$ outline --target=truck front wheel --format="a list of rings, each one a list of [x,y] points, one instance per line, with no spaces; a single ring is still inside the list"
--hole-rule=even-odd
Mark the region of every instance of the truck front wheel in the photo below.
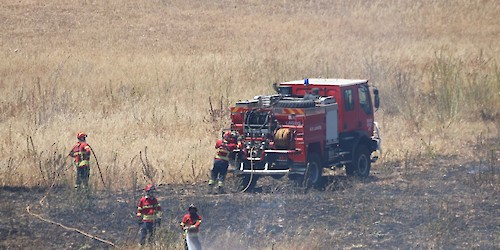
[[[349,176],[368,177],[370,170],[371,166],[370,153],[368,149],[365,145],[360,145],[355,152],[352,162],[346,165],[346,174]]]

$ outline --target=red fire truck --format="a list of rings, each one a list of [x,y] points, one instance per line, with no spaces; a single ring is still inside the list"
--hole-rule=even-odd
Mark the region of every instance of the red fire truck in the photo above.
[[[378,157],[373,152],[380,148],[380,138],[377,125],[374,121],[374,113],[379,105],[379,97],[377,88],[369,86],[368,80],[338,79],[306,79],[273,84],[276,94],[257,96],[250,100],[240,101],[230,108],[231,114],[231,132],[238,137],[241,148],[235,152],[230,171],[233,175],[241,179],[240,188],[252,189],[260,176],[269,176],[280,178],[286,175],[298,183],[311,187],[321,187],[325,180],[323,172],[325,168],[344,168],[348,176],[368,177],[370,171],[371,163],[376,161]]]

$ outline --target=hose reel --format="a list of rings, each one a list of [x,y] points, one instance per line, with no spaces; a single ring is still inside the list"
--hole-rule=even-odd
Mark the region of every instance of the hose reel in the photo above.
[[[292,134],[292,130],[288,128],[280,128],[275,132],[274,137],[274,144],[277,149],[289,149],[291,145]]]

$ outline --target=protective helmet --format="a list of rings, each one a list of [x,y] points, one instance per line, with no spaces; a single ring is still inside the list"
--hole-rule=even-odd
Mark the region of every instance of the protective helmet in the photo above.
[[[197,209],[195,205],[194,204],[190,204],[188,208],[188,211],[195,210],[193,211],[197,212]]]
[[[83,132],[79,132],[77,135],[77,139],[80,140],[85,140],[87,136],[88,135]]]
[[[151,184],[149,184],[143,189],[147,192],[155,191],[155,186]]]
[[[237,132],[235,131],[231,131],[231,133],[230,138],[231,136],[230,142],[236,143],[236,140],[238,136],[237,137]]]
[[[216,142],[215,148],[220,148],[223,144],[223,140],[222,139],[218,139]]]

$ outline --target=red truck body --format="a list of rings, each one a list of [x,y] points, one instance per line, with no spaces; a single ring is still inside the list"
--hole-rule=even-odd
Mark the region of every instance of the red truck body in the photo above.
[[[231,129],[234,133],[239,135],[239,142],[243,145],[242,149],[236,152],[233,171],[242,175],[269,175],[275,177],[280,177],[286,174],[293,179],[298,179],[301,183],[305,180],[315,186],[321,186],[323,179],[323,168],[345,167],[347,175],[368,176],[370,169],[370,163],[376,160],[370,154],[378,149],[380,139],[377,133],[374,137],[374,107],[367,80],[331,79],[306,79],[297,81],[284,82],[274,87],[279,94],[258,96],[251,100],[240,101],[230,108],[231,112]],[[378,106],[378,90],[374,89],[375,106]]]

